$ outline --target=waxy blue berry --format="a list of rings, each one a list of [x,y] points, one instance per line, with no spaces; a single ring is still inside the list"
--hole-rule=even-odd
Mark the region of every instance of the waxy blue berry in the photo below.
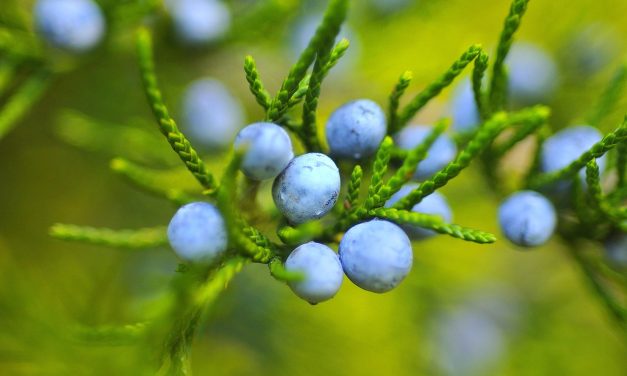
[[[311,220],[320,218],[332,209],[338,198],[341,184],[339,170],[333,161],[324,154],[314,153],[309,153],[294,158],[280,175],[275,179],[272,191],[274,202],[281,213],[293,224],[299,224]]]
[[[218,0],[168,0],[167,7],[171,15],[177,35],[182,42],[191,45],[202,45],[220,40],[229,30],[231,23],[231,14],[227,6],[222,2]]]
[[[605,252],[606,259],[614,266],[620,268],[627,268],[627,234],[623,233],[613,234],[609,239],[607,239],[604,244]]]
[[[332,155],[342,158],[360,159],[374,154],[385,135],[387,129],[385,116],[382,110],[375,102],[365,99],[360,99],[346,104],[340,107],[332,113],[326,125],[326,138]]]
[[[410,240],[402,229],[395,224],[384,220],[374,220],[358,224],[349,229],[344,235],[339,246],[339,254],[343,269],[348,278],[358,286],[366,290],[378,293],[386,292],[398,286],[411,269],[413,260],[412,250]]]
[[[285,130],[274,123],[260,122],[246,126],[237,135],[234,143],[236,148],[245,148],[246,150],[242,163],[241,169],[245,175],[254,180],[262,180],[274,178],[281,172],[294,157],[291,140],[289,136]]]
[[[286,270],[292,272],[298,272],[302,273],[304,278],[299,281],[292,281],[288,283],[293,292],[301,298],[313,304],[319,303],[330,299],[337,293],[341,286],[343,278],[343,272],[341,264],[337,255],[333,250],[325,245],[314,242],[310,242],[300,246],[291,252],[285,263]]]
[[[509,96],[514,104],[525,105],[535,104],[548,101],[557,88],[558,80],[558,68],[552,57],[542,49],[534,44],[522,42],[519,42],[513,45],[506,59],[506,63],[508,68]]]
[[[452,211],[443,195],[438,192],[434,192],[426,197],[419,203],[413,206],[411,210],[414,212],[440,216],[445,222],[450,223],[452,220]],[[428,238],[436,234],[433,230],[430,230],[416,226],[408,225],[402,225],[402,227],[411,238],[416,240]],[[418,187],[418,184],[413,183],[411,184],[406,184],[386,202],[385,207],[391,207],[398,201],[407,195],[413,190]]]
[[[419,163],[413,177],[418,180],[424,180],[429,178],[439,171],[455,158],[457,152],[457,148],[454,142],[446,135],[442,134],[436,140],[428,151],[426,158]],[[412,150],[423,142],[431,132],[433,127],[416,125],[406,127],[397,134],[394,139],[398,147],[405,150]]]
[[[510,196],[503,202],[499,208],[498,215],[499,222],[502,233],[514,244],[525,247],[532,247],[541,245],[548,241],[554,232],[557,222],[557,216],[554,207],[550,201],[542,195],[533,191],[520,191]]]
[[[101,41],[105,31],[105,19],[98,5],[91,0],[40,0],[35,4],[34,13],[36,28],[43,38],[56,47],[75,52],[83,52],[93,48]]]
[[[232,142],[238,130],[244,123],[244,111],[239,101],[231,95],[225,86],[217,80],[208,78],[194,81],[186,90],[183,102],[184,130],[192,142],[201,146],[206,149],[215,148],[223,148]]]
[[[227,248],[227,229],[223,217],[216,207],[211,204],[204,202],[195,202],[183,206],[177,210],[170,222],[167,231],[168,240],[175,253],[184,260],[191,261],[209,262],[213,261],[223,254]]]
[[[452,129],[457,132],[464,133],[474,130],[480,123],[480,115],[477,107],[471,82],[468,78],[455,88],[451,101],[449,112],[451,113],[452,119]]]
[[[584,125],[567,128],[558,132],[549,138],[542,144],[541,153],[541,168],[543,172],[550,172],[562,169],[567,166],[578,158],[595,144],[602,139],[602,135],[599,130],[593,127]],[[597,160],[600,171],[603,171],[605,164],[605,155]],[[585,170],[580,172],[581,177],[585,179]]]

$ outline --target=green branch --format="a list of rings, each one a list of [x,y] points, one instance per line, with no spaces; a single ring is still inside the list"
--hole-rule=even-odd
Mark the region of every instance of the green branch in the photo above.
[[[410,71],[405,71],[400,77],[391,94],[389,98],[389,108],[388,112],[389,116],[388,123],[388,128],[387,130],[388,134],[394,134],[398,129],[400,127],[399,122],[399,116],[398,112],[400,104],[400,100],[413,78],[413,73]]]
[[[498,135],[511,124],[515,124],[521,121],[538,122],[544,122],[548,118],[549,112],[548,108],[541,106],[537,106],[508,115],[502,112],[497,113],[480,127],[464,149],[460,151],[456,158],[443,169],[437,173],[430,179],[423,182],[406,196],[397,202],[394,206],[395,208],[409,210],[427,196],[448,183],[452,179],[458,175],[464,169],[469,166],[470,162],[489,146]]]
[[[467,241],[483,244],[488,243],[492,243],[496,241],[496,237],[492,234],[483,231],[467,228],[454,224],[448,224],[442,218],[438,216],[403,210],[399,210],[392,208],[379,208],[368,211],[370,216],[390,220],[399,224],[413,225],[432,230],[441,234],[444,234]]]
[[[17,123],[40,98],[48,87],[52,77],[50,73],[44,70],[40,70],[32,74],[8,100],[0,110],[0,139],[10,132]]]
[[[592,146],[588,151],[584,152],[581,156],[564,168],[560,170],[540,174],[532,178],[529,185],[533,190],[556,182],[560,180],[571,178],[575,175],[591,161],[600,157],[620,143],[627,141],[627,117],[622,124],[614,131],[606,135],[603,139]]]
[[[490,107],[492,111],[497,111],[502,109],[505,103],[507,88],[507,80],[505,67],[504,63],[513,42],[514,35],[520,25],[522,17],[526,11],[529,0],[513,0],[511,4],[509,13],[504,22],[503,30],[502,30],[496,52],[496,57],[493,65],[492,76],[489,95],[490,103]]]
[[[390,126],[389,133],[393,133],[397,131],[407,124],[416,113],[425,106],[428,102],[439,94],[444,88],[448,87],[467,65],[471,63],[482,51],[481,45],[473,45],[465,52],[453,64],[445,73],[434,82],[428,86],[414,97],[405,107],[400,114],[397,122]]]
[[[324,15],[322,22],[318,27],[313,37],[295,64],[290,70],[287,77],[283,82],[267,113],[267,119],[270,121],[276,121],[281,118],[288,108],[290,100],[298,88],[299,84],[305,77],[308,69],[314,61],[317,53],[320,49],[321,44],[331,35],[336,36],[340,26],[346,17],[348,5],[348,0],[331,0]]]
[[[153,113],[159,126],[160,131],[167,139],[172,148],[190,171],[204,188],[209,189],[215,189],[215,182],[213,177],[208,171],[198,154],[184,135],[178,128],[175,122],[170,116],[166,106],[163,101],[161,92],[158,86],[154,66],[152,40],[149,31],[145,29],[141,29],[138,33],[137,40],[137,50],[141,75],[145,93]]]
[[[245,57],[244,68],[246,79],[249,85],[249,89],[255,98],[258,104],[262,106],[264,110],[268,110],[271,103],[270,95],[265,88],[260,78],[259,72],[258,72],[255,61],[252,56],[249,55]]]
[[[190,194],[181,189],[169,188],[169,186],[172,181],[172,176],[164,175],[168,172],[156,171],[143,167],[121,158],[115,158],[110,162],[110,167],[113,172],[121,176],[130,184],[146,192],[156,196],[165,198],[180,206],[197,200]]]
[[[98,228],[65,224],[56,224],[51,227],[49,232],[52,237],[63,240],[76,241],[118,248],[138,249],[147,248],[155,248],[167,244],[166,228],[162,226],[151,228],[146,228],[135,230],[116,230],[105,228]]]

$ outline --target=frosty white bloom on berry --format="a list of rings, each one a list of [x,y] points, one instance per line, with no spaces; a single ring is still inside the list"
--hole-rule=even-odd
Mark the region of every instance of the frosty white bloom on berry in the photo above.
[[[419,203],[413,206],[411,210],[414,212],[440,216],[445,222],[450,223],[452,220],[452,211],[447,202],[446,198],[438,192],[434,192],[426,197]],[[408,225],[403,225],[401,226],[412,239],[418,240],[430,237],[436,234],[434,231],[416,226]],[[413,190],[418,187],[418,184],[412,183],[405,185],[386,202],[385,207],[391,207],[398,201],[407,195]]]
[[[225,223],[221,214],[216,207],[211,204],[204,202],[195,202],[183,206],[179,208],[169,224],[167,234],[170,244],[178,256],[187,261],[195,261],[210,262],[216,259],[226,251],[227,247],[227,231]]]
[[[542,195],[533,191],[520,191],[507,198],[501,205],[498,212],[499,224],[504,235],[514,244],[525,247],[530,247],[542,245],[551,237],[555,229],[557,222],[557,216],[554,207],[550,201]]]
[[[364,99],[360,99],[346,104],[340,107],[332,113],[326,125],[326,138],[332,155],[342,158],[359,159],[370,156],[374,153],[385,136],[387,127],[384,113],[376,103],[370,100]]]
[[[428,151],[426,158],[419,163],[413,177],[418,180],[424,180],[429,178],[439,171],[455,158],[457,152],[457,148],[454,142],[446,135],[442,134],[436,140]],[[427,126],[415,125],[406,127],[394,136],[395,143],[402,149],[407,150],[412,150],[423,142],[434,128]]]
[[[84,52],[96,46],[101,40],[105,31],[105,21],[102,12],[96,3],[91,0],[38,0],[34,9],[34,15],[36,27],[41,36],[56,47],[75,52]]]
[[[378,293],[386,292],[398,286],[411,269],[413,260],[412,250],[410,241],[406,234],[399,226],[387,221],[374,219],[370,221],[355,225],[344,234],[339,246],[339,254],[343,269],[348,278],[358,286],[366,290]]]
[[[231,14],[227,6],[219,0],[168,0],[167,5],[168,9],[172,17],[175,29],[179,38],[183,42],[190,45],[200,45],[210,43],[221,39],[229,30],[231,23]]]
[[[332,209],[336,202],[339,194],[341,184],[339,170],[333,161],[324,154],[314,153],[308,153],[294,158],[280,175],[275,179],[272,190],[274,202],[281,213],[293,224],[299,224],[311,220],[320,218]]]
[[[186,90],[183,102],[184,130],[192,142],[207,148],[223,148],[232,142],[238,129],[244,124],[244,112],[242,106],[237,99],[232,96],[224,85],[215,79],[206,78],[194,81]]]
[[[334,251],[325,245],[314,242],[310,242],[300,246],[291,252],[285,263],[286,270],[293,272],[302,272],[304,280],[289,282],[289,286],[296,295],[305,300],[313,304],[319,303],[330,299],[337,293],[341,286],[343,278],[343,272],[341,264],[337,255]]]
[[[234,143],[236,148],[245,148],[246,150],[242,163],[241,168],[244,174],[250,178],[256,180],[262,180],[274,178],[283,170],[294,156],[290,137],[284,129],[274,123],[260,122],[246,126],[237,135]]]

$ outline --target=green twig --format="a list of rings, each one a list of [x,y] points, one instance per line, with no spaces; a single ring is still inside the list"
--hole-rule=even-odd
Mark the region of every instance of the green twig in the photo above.
[[[65,224],[56,224],[51,227],[49,232],[51,236],[58,239],[88,243],[118,248],[138,249],[147,248],[155,248],[167,244],[166,228],[162,226],[151,228],[146,228],[135,230],[116,230],[105,228],[98,228]]]
[[[451,84],[454,79],[458,76],[466,66],[470,63],[480,54],[482,50],[480,45],[473,45],[465,52],[453,64],[445,73],[434,82],[428,86],[414,97],[405,107],[400,114],[397,123],[393,124],[389,132],[391,134],[397,131],[407,124],[416,113],[422,108],[432,99],[438,95],[442,90]]]
[[[522,17],[526,11],[529,0],[513,0],[511,4],[509,13],[504,22],[503,29],[500,36],[495,59],[493,64],[492,77],[489,94],[490,104],[491,111],[498,111],[504,108],[507,88],[507,80],[505,66],[505,60],[513,42],[514,35],[520,25]]]
[[[147,29],[142,29],[138,32],[137,41],[137,49],[142,80],[145,93],[153,113],[159,126],[160,131],[167,139],[172,148],[190,171],[204,188],[209,189],[215,189],[216,185],[213,177],[208,171],[198,154],[184,135],[178,128],[175,122],[171,117],[163,101],[161,92],[157,84],[154,66],[152,42],[151,35]]]

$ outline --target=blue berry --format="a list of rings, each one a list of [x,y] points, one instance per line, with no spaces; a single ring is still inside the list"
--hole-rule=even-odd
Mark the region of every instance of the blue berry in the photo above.
[[[229,29],[231,24],[231,14],[227,6],[219,0],[167,0],[167,7],[171,15],[177,35],[182,42],[191,45],[202,45],[219,40],[225,36]]]
[[[413,260],[412,250],[410,241],[406,234],[399,226],[387,221],[376,219],[353,226],[345,233],[339,245],[339,254],[343,269],[348,278],[358,286],[366,290],[378,293],[386,292],[398,286],[411,269]]]
[[[244,122],[244,111],[239,101],[231,95],[225,86],[217,80],[207,78],[194,81],[187,89],[184,95],[183,107],[184,117],[184,130],[194,144],[196,143],[207,149],[214,148],[223,148],[232,142],[238,130]]]
[[[550,201],[539,193],[532,191],[520,191],[510,196],[501,204],[498,214],[501,230],[508,239],[514,244],[525,247],[532,247],[544,244],[552,235],[555,229],[557,222],[557,216],[554,207]]]
[[[281,172],[294,157],[291,140],[289,136],[285,130],[276,124],[264,122],[259,122],[247,126],[238,133],[234,143],[236,148],[245,147],[246,151],[242,163],[241,168],[245,175],[254,180],[262,180],[274,178]]]
[[[513,45],[506,59],[508,69],[509,87],[509,92],[510,98],[514,104],[523,105],[535,104],[549,100],[558,86],[558,68],[552,57],[539,47],[530,43],[519,42]]]
[[[325,245],[313,242],[309,242],[298,247],[290,254],[285,263],[286,270],[293,272],[300,272],[304,274],[304,279],[300,281],[289,282],[289,286],[296,295],[312,304],[316,304],[330,299],[337,293],[341,286],[343,278],[343,273],[341,264],[337,255],[334,251]]]
[[[34,10],[35,26],[44,39],[56,47],[75,52],[83,52],[93,48],[101,41],[105,31],[105,21],[102,12],[96,3],[91,0],[39,0],[36,4]]]
[[[438,192],[434,192],[426,197],[419,203],[412,207],[413,212],[435,215],[442,217],[446,223],[450,223],[452,220],[452,212],[444,196]],[[416,240],[428,238],[436,234],[434,231],[416,226],[404,225],[402,227],[411,238]],[[398,201],[407,195],[413,190],[418,187],[418,184],[411,183],[405,185],[386,202],[385,207],[391,207]]]
[[[614,29],[608,25],[600,23],[594,23],[581,28],[580,26],[564,47],[564,63],[571,69],[572,69],[576,79],[580,80],[582,76],[589,76],[599,72],[604,68],[608,66],[611,61],[617,57],[621,48],[621,42],[619,36]]]
[[[375,102],[365,99],[350,102],[340,107],[332,113],[326,125],[326,138],[332,155],[342,158],[360,159],[374,154],[385,135],[387,129],[385,116],[382,110]]]
[[[450,106],[450,110],[453,120],[452,128],[454,131],[462,133],[474,130],[480,123],[480,117],[475,100],[472,85],[469,79],[465,79],[454,91]]]
[[[336,202],[339,194],[341,184],[339,170],[333,161],[324,154],[314,153],[308,153],[294,158],[280,175],[275,179],[272,190],[274,202],[281,213],[293,224],[299,224],[311,220],[320,218],[332,209]]]
[[[599,130],[593,127],[585,125],[581,125],[564,129],[549,137],[543,144],[541,150],[541,168],[543,172],[550,172],[562,169],[567,166],[595,144],[602,139],[602,135]],[[604,170],[606,157],[604,156],[597,160],[600,171]],[[585,171],[581,170],[580,176],[585,179]]]
[[[498,324],[483,313],[469,308],[463,307],[455,310],[438,314],[433,331],[436,354],[435,361],[442,370],[444,375],[480,375],[493,374],[494,369],[506,349],[506,341],[505,332]]]
[[[195,202],[183,206],[176,212],[169,224],[167,234],[170,244],[178,256],[187,261],[195,261],[210,262],[216,259],[226,251],[227,247],[227,231],[225,223],[221,214],[216,207],[211,204],[203,202]]]
[[[427,157],[419,163],[413,177],[418,180],[425,180],[431,177],[443,168],[456,157],[457,149],[455,144],[447,135],[440,135],[432,145],[428,152]],[[411,150],[421,144],[424,140],[432,131],[432,127],[426,126],[417,126],[406,127],[397,134],[394,139],[399,148],[406,150]]]
[[[605,255],[607,259],[610,263],[616,267],[621,268],[627,268],[627,233],[621,233],[619,234],[615,234],[605,241],[604,245],[605,251]]]

